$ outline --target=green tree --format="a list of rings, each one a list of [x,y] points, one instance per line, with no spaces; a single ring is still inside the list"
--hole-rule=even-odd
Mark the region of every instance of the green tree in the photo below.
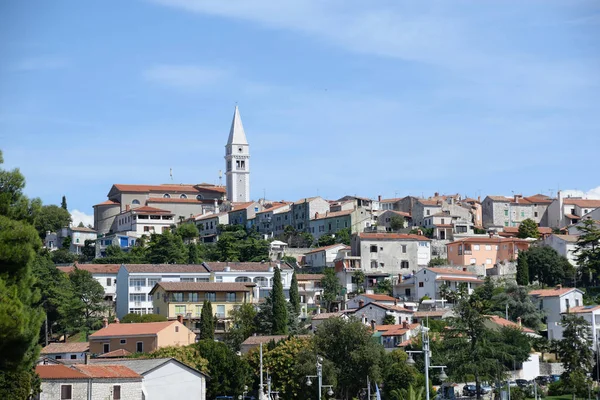
[[[66,196],[63,195],[62,198],[61,204],[61,208],[65,210],[68,210],[67,205]]]
[[[189,243],[188,246],[188,264],[198,264],[200,261],[198,249],[198,246],[194,243]]]
[[[529,295],[526,287],[519,286],[513,283],[509,283],[502,291],[494,295],[492,299],[492,312],[499,316],[504,317],[508,306],[508,315],[510,320],[515,321],[520,317],[523,324],[526,326],[536,330],[541,328],[542,323],[542,319],[544,315],[534,303]]]
[[[403,217],[399,215],[393,215],[390,219],[390,229],[395,232],[400,230],[404,228],[405,221],[404,217]]]
[[[385,354],[382,371],[383,373],[383,390],[385,398],[393,398],[394,394],[392,392],[397,391],[397,393],[410,388],[417,383],[417,380],[420,375],[415,368],[406,363],[408,358],[406,353],[402,350],[399,349]]]
[[[433,267],[440,266],[449,265],[449,262],[447,258],[433,257],[428,264],[429,267]]]
[[[80,316],[81,325],[81,329],[88,332],[100,328],[104,312],[108,309],[104,299],[104,289],[100,283],[95,279],[89,271],[76,268],[68,275],[72,286],[73,293],[79,304],[73,311],[77,311]]]
[[[350,245],[351,237],[351,229],[349,228],[343,228],[336,232],[335,237],[335,239],[336,243],[340,243],[348,246]]]
[[[231,323],[225,336],[225,341],[231,349],[237,352],[240,350],[241,343],[256,332],[256,320],[257,312],[253,304],[245,303],[238,307],[237,307],[230,311]]]
[[[298,283],[297,278],[295,270],[292,276],[292,279],[289,292],[290,303],[292,307],[296,314],[299,314],[301,310],[300,297],[298,289]]]
[[[516,281],[518,285],[526,286],[530,283],[529,278],[529,267],[527,261],[527,256],[523,257],[518,257],[517,264]]]
[[[395,317],[392,315],[387,315],[384,317],[383,324],[384,325],[394,325],[396,322]]]
[[[519,224],[517,237],[522,239],[529,238],[538,238],[540,235],[537,223],[534,220],[527,218]]]
[[[324,275],[321,281],[321,285],[323,290],[322,300],[325,302],[327,311],[331,311],[332,305],[336,300],[341,290],[341,286],[333,269],[334,268],[327,268],[323,271]]]
[[[561,376],[565,388],[569,388],[573,395],[580,394],[580,389],[587,389],[586,374],[592,372],[593,354],[591,347],[592,342],[591,335],[591,328],[588,322],[582,317],[572,314],[567,314],[562,321],[563,330],[563,339],[560,341],[558,354],[565,370]]]
[[[175,233],[183,239],[184,243],[188,243],[194,239],[198,238],[199,232],[197,226],[193,223],[184,223],[177,228]]]
[[[587,285],[597,281],[600,276],[600,230],[594,221],[590,220],[586,220],[579,226],[577,226],[579,233],[575,252],[576,256],[576,260],[582,275],[583,280]]]
[[[206,398],[213,399],[217,396],[225,394],[232,395],[242,394],[244,385],[249,381],[249,373],[250,369],[245,359],[240,357],[225,344],[211,339],[200,340],[196,345],[202,358],[207,360],[207,372],[211,379],[207,380]]]
[[[55,232],[61,228],[69,226],[71,222],[71,215],[67,210],[55,205],[45,205],[47,206],[42,206],[35,218],[34,225],[39,234],[43,239],[46,235],[47,231]]]
[[[323,247],[332,245],[336,243],[335,237],[332,235],[326,234],[328,235],[323,235],[319,238],[317,243],[319,247]]]
[[[364,290],[363,286],[366,278],[364,273],[362,270],[358,270],[353,273],[352,280],[357,286],[357,292],[360,293]]]
[[[129,313],[124,316],[120,321],[120,323],[135,323],[158,322],[163,322],[168,320],[165,316],[157,314],[143,314]]]
[[[553,286],[563,282],[563,281],[572,279],[574,275],[574,269],[567,259],[559,254],[553,248],[543,245],[541,246],[532,246],[526,251],[520,253],[519,258],[523,256],[527,257],[527,263],[529,267],[529,278],[531,282],[537,281],[542,285]]]
[[[338,385],[335,398],[343,398],[348,399],[357,396],[358,392],[364,387],[364,378],[368,375],[373,382],[380,382],[382,377],[381,367],[384,356],[384,350],[381,345],[372,340],[370,329],[354,318],[347,321],[341,318],[330,318],[322,323],[314,336],[314,343],[316,352],[334,364],[336,371]]]
[[[210,301],[205,300],[201,311],[200,324],[200,332],[198,336],[200,340],[206,339],[210,339],[214,340],[215,320],[212,310],[212,305]]]
[[[149,262],[153,264],[182,264],[187,262],[188,254],[182,239],[181,236],[172,234],[169,230],[161,234],[152,234],[148,245],[147,256]]]
[[[375,290],[376,293],[382,294],[386,294],[390,296],[391,296],[393,292],[393,288],[391,280],[387,279],[382,279],[384,280],[379,281]]]
[[[273,285],[271,296],[272,296],[273,320],[273,329],[272,327],[273,334],[279,335],[288,333],[288,316],[285,296],[284,295],[280,269],[276,267],[274,270]]]
[[[88,239],[84,241],[84,246],[82,249],[82,255],[83,261],[91,261],[95,258],[96,254],[95,241],[93,240]]]

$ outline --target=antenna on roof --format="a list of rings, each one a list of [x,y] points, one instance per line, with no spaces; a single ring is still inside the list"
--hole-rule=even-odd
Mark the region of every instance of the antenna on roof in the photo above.
[[[170,168],[170,177],[171,181],[173,181],[173,177],[172,168]]]
[[[222,170],[219,170],[218,177],[219,175],[219,186],[222,186]]]

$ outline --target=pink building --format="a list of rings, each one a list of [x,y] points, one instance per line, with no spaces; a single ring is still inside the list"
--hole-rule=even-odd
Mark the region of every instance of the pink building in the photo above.
[[[485,265],[486,268],[492,268],[497,262],[506,261],[513,261],[517,259],[520,251],[527,250],[530,244],[528,240],[513,238],[491,237],[476,238],[472,237],[458,240],[447,244],[447,256],[448,260],[451,265]]]

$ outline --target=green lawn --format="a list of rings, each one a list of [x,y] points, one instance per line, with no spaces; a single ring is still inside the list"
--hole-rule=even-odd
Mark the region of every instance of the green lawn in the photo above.
[[[548,396],[544,397],[544,400],[572,400],[572,395],[563,395],[559,396]],[[530,399],[533,400],[533,398],[528,398],[528,400]]]

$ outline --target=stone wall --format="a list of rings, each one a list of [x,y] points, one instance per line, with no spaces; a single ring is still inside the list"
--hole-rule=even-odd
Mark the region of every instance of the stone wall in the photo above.
[[[559,375],[563,373],[564,371],[564,367],[562,363],[556,363],[540,362],[539,364],[540,374],[545,376],[552,375]]]
[[[503,263],[498,263],[494,265],[494,267],[487,269],[486,273],[494,279],[499,279],[501,278],[513,280],[516,279],[516,272],[517,268],[516,266],[516,262],[501,262]]]
[[[431,257],[434,258],[447,258],[447,249],[446,244],[450,242],[449,240],[441,240],[433,239],[431,242]]]

